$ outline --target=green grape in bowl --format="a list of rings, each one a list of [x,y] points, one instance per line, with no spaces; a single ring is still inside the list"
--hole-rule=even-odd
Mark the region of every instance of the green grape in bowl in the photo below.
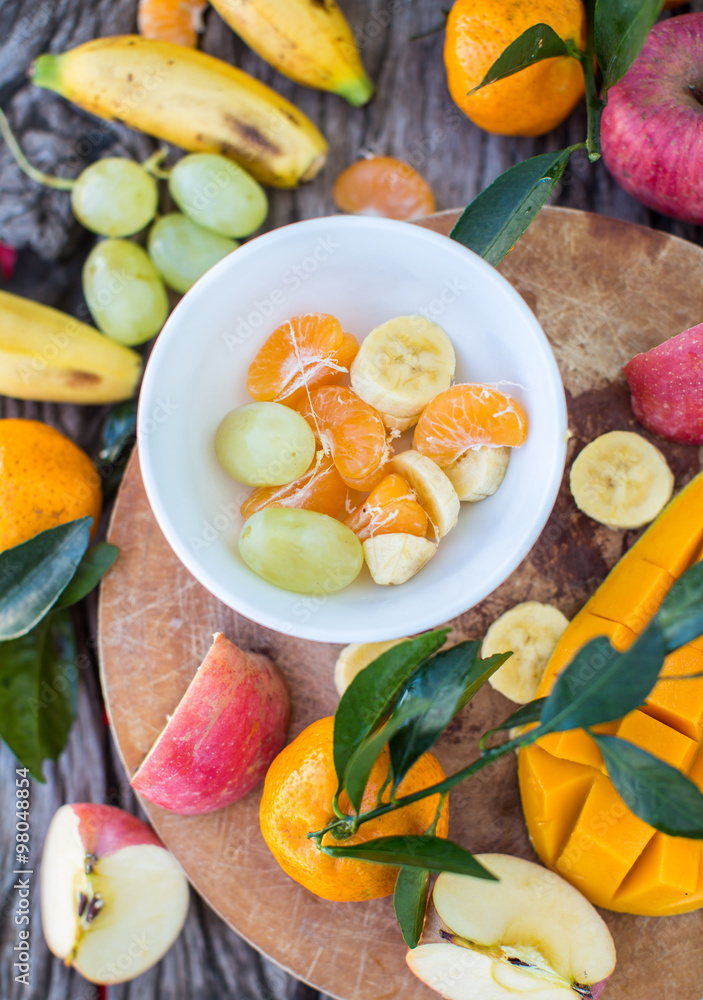
[[[215,437],[215,451],[220,465],[233,478],[250,486],[269,486],[284,485],[303,475],[311,465],[315,452],[315,439],[309,424],[300,414],[286,406],[273,402],[258,402],[245,405],[229,412],[219,424]]]

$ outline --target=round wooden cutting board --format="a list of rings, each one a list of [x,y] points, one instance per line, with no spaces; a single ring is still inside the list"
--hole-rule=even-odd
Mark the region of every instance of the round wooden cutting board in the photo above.
[[[703,320],[703,250],[682,240],[612,219],[564,209],[545,208],[500,268],[533,309],[553,345],[566,387],[572,435],[567,468],[585,442],[610,429],[644,430],[632,418],[621,367],[630,357]],[[104,691],[113,732],[128,776],[132,774],[174,709],[218,629],[243,648],[267,652],[286,674],[292,697],[291,739],[313,720],[333,713],[337,700],[331,674],[339,647],[304,641],[267,630],[218,603],[185,571],[166,543],[147,504],[136,455],[129,465],[114,511],[109,537],[120,549],[119,559],[102,584],[100,611],[100,653]],[[347,1000],[429,1000],[434,994],[409,973],[390,898],[368,903],[333,904],[317,898],[288,878],[271,858],[258,829],[259,789],[231,807],[205,816],[180,817],[143,802],[153,826],[180,861],[195,888],[232,928],[290,972],[325,992]],[[554,603],[572,617],[637,535],[602,528],[575,510],[565,478],[555,509],[537,545],[509,580],[482,603],[451,623],[458,638],[480,637],[493,619],[516,602],[529,599]],[[703,995],[703,964],[700,957],[703,911],[687,915],[655,919],[604,913],[618,948],[618,966],[606,992],[607,1000],[699,1000]],[[520,808],[514,760],[503,760],[452,792],[450,836],[475,852],[500,851],[533,858]],[[512,711],[513,705],[487,688],[463,711],[437,746],[437,755],[448,773],[475,758],[477,737]],[[654,439],[669,460],[679,489],[700,467],[699,450]],[[421,223],[447,234],[457,213],[443,213]]]

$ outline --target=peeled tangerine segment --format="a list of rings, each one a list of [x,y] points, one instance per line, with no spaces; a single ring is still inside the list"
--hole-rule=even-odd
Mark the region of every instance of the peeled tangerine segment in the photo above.
[[[489,679],[491,686],[516,703],[523,704],[533,699],[550,658],[559,639],[569,624],[568,619],[555,607],[535,601],[527,601],[514,606],[493,622],[487,631],[482,644],[482,657],[487,658],[494,654],[512,651],[512,655]]]
[[[348,490],[330,456],[326,456],[322,451],[318,451],[310,467],[300,478],[279,486],[256,488],[240,507],[242,516],[246,519],[259,510],[268,507],[279,507],[302,508],[337,517],[344,508]]]
[[[367,643],[353,643],[344,647],[337,658],[334,669],[334,682],[340,697],[358,674],[383,653],[402,642],[408,641],[406,637],[392,640]]]
[[[344,212],[404,220],[431,214],[435,208],[434,194],[426,180],[408,164],[388,156],[373,156],[358,160],[343,171],[336,179],[333,189],[333,199],[336,206]]]
[[[527,437],[527,416],[517,400],[489,385],[479,384],[457,384],[436,395],[427,405],[416,427],[413,448],[435,461],[442,468],[452,465],[470,448],[481,445],[496,447],[520,447]]]
[[[609,527],[617,529],[633,529],[649,523],[658,515],[671,497],[674,486],[674,478],[663,454],[642,436],[631,432],[614,431],[600,436],[588,444],[579,454],[573,464],[570,475],[570,486],[576,505],[588,516]]]
[[[343,589],[355,579],[362,568],[364,556],[361,544],[352,531],[340,522],[324,514],[306,510],[298,510],[281,507],[260,510],[247,520],[240,535],[239,549],[244,562],[255,572],[269,582],[286,590],[307,594],[329,594]]]
[[[272,333],[256,355],[249,368],[247,378],[247,389],[252,398],[259,401],[283,401],[292,406],[304,396],[307,388],[339,380],[346,372],[358,348],[355,338],[344,332],[338,319],[328,314],[317,313],[297,316],[285,322]]]
[[[355,392],[368,403],[382,413],[401,418],[410,418],[421,412],[433,397],[451,384],[456,362],[454,349],[450,339],[439,325],[421,315],[409,315],[391,319],[372,330],[362,342],[358,353],[351,366],[351,383]]]
[[[422,569],[437,550],[437,544],[425,538],[406,533],[379,534],[363,542],[364,557],[372,577],[377,584],[384,585],[402,584],[406,582]]]
[[[384,477],[368,496],[343,522],[352,529],[361,541],[379,534],[406,533],[422,537],[427,533],[428,518],[426,513],[416,500],[416,495],[402,476],[394,473]]]
[[[428,514],[438,538],[444,537],[457,523],[460,509],[459,499],[450,481],[440,468],[431,460],[413,450],[408,450],[392,457],[388,468],[400,475],[408,482],[415,493],[419,502]]]
[[[494,494],[502,482],[506,474],[511,452],[511,448],[479,446],[468,450],[450,465],[444,468],[445,473],[452,483],[461,501],[476,502]]]

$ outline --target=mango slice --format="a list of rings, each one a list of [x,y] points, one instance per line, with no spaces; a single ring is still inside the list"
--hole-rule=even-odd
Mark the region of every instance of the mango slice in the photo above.
[[[703,906],[703,842],[666,836],[636,817],[623,802],[609,779],[596,744],[583,729],[561,734],[552,734],[520,752],[519,777],[524,814],[533,845],[544,862],[579,888],[593,904],[619,911],[648,915],[678,914]],[[548,695],[557,676],[585,643],[597,635],[606,635],[617,650],[627,649],[653,616],[675,580],[703,554],[703,472],[693,479],[674,499],[613,570],[565,631],[548,666],[536,696]],[[703,678],[690,680],[666,679],[703,672],[703,635],[667,657],[658,682],[644,705],[613,725],[598,727],[640,746],[688,775],[703,791]],[[588,664],[584,666],[584,680],[587,684]]]

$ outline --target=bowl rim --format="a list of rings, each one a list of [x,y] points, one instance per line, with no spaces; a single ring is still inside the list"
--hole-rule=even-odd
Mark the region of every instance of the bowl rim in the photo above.
[[[170,342],[179,335],[179,322],[186,300],[190,309],[194,298],[207,295],[208,289],[243,258],[259,252],[263,245],[270,246],[288,240],[292,231],[315,230],[332,225],[347,230],[363,230],[370,234],[377,230],[402,233],[428,245],[447,249],[449,237],[421,225],[378,217],[347,215],[328,215],[291,223],[254,237],[217,263],[183,296],[169,316],[154,344],[146,365],[138,400],[137,439],[141,476],[152,513],[168,544],[191,575],[222,604],[264,627],[305,640],[335,643],[381,641],[402,636],[408,632],[397,628],[354,624],[343,638],[339,627],[318,621],[319,616],[311,615],[309,622],[295,623],[249,600],[245,593],[233,595],[198,559],[181,538],[181,532],[163,501],[150,458],[151,435],[142,430],[144,415],[149,413],[158,400],[157,381],[162,359],[167,356]],[[552,347],[537,318],[514,286],[480,256],[457,241],[451,241],[454,250],[473,258],[472,265],[502,287],[503,292],[524,316],[542,342],[543,360],[554,391],[554,403],[560,431],[552,458],[546,495],[552,498],[547,510],[545,503],[521,545],[495,567],[486,579],[485,593],[467,607],[464,597],[446,595],[441,620],[437,620],[437,610],[413,614],[412,629],[413,634],[437,627],[470,610],[496,590],[517,568],[538,540],[548,520],[557,498],[566,462],[568,419],[564,386]]]

